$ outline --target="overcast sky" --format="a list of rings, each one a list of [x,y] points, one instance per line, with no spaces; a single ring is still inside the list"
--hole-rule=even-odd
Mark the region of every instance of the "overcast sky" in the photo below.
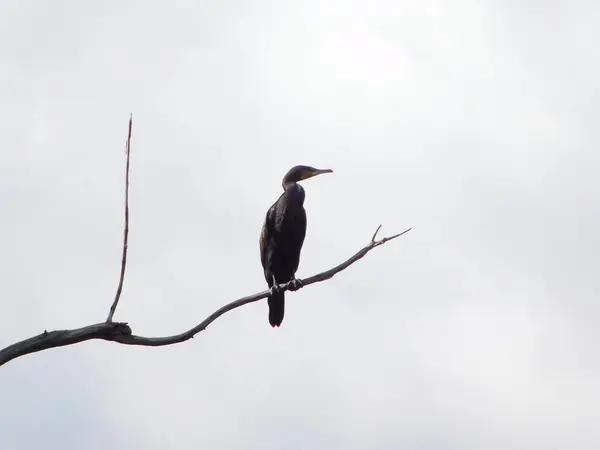
[[[302,278],[340,263],[366,243],[379,223],[387,235],[413,226],[411,233],[378,249],[332,280],[289,294],[282,328],[269,327],[266,301],[229,312],[190,342],[162,348],[128,347],[106,342],[89,342],[21,357],[0,368],[0,433],[3,450],[372,449],[458,450],[593,450],[600,448],[600,378],[598,280],[600,241],[598,122],[600,107],[600,4],[590,1],[251,1],[108,1],[102,2],[1,0],[0,7],[0,280],[3,310],[0,326],[0,348],[46,330],[84,326],[105,319],[118,281],[122,233],[124,146],[129,113],[133,113],[130,254],[124,292],[114,320],[128,321],[137,335],[158,336],[182,332],[228,301],[265,289],[258,253],[258,237],[265,212],[281,193],[280,178],[297,163],[333,169],[335,173],[305,182],[308,229],[298,276]]]

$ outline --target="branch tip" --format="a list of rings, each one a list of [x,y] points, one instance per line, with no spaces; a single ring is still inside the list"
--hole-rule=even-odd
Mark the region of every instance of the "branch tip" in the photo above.
[[[413,228],[408,228],[402,232],[397,234],[390,237],[387,237],[382,240],[386,241],[389,241],[396,238],[401,236],[405,234],[411,230]]]
[[[382,224],[380,224],[375,231],[371,239],[371,243],[374,243],[377,235],[380,230],[382,226]]]

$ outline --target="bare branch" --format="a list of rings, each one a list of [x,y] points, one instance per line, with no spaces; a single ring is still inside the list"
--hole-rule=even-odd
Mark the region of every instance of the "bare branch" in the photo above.
[[[124,236],[122,254],[122,259],[120,276],[115,298],[111,306],[106,322],[111,323],[121,295],[123,286],[126,267],[128,245],[129,223],[129,183],[130,161],[130,149],[132,130],[132,115],[130,115],[128,126],[128,134],[125,147],[126,159],[125,190],[125,213]]]
[[[66,346],[93,339],[112,341],[128,345],[151,346],[161,346],[170,345],[186,341],[192,338],[225,313],[247,304],[252,303],[267,297],[271,291],[267,290],[259,293],[238,299],[222,307],[214,312],[198,325],[180,334],[166,337],[145,337],[133,335],[131,329],[127,323],[117,323],[109,321],[71,330],[60,330],[47,332],[19,342],[0,350],[0,366],[11,360],[24,355],[56,347]],[[330,269],[307,278],[301,281],[302,287],[329,279],[364,257],[368,253],[375,248],[410,231],[411,228],[390,237],[385,237],[376,241],[375,234],[370,242],[350,258],[342,263]],[[294,284],[290,282],[278,286],[283,290],[288,290]],[[113,306],[117,306],[118,296]]]

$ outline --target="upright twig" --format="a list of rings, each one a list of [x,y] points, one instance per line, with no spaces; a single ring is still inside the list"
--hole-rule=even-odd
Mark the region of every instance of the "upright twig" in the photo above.
[[[128,244],[129,222],[129,183],[130,161],[130,149],[132,130],[132,115],[130,114],[128,126],[128,133],[125,147],[126,159],[125,190],[125,216],[124,233],[121,268],[120,277],[115,297],[110,309],[106,322],[111,323],[121,295],[123,286],[126,267]]]

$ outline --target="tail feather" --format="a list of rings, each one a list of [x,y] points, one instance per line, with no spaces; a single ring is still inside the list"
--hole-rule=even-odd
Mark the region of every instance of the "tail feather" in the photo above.
[[[281,292],[273,295],[268,295],[269,317],[269,322],[272,327],[279,327],[283,321],[284,315],[285,292]]]

